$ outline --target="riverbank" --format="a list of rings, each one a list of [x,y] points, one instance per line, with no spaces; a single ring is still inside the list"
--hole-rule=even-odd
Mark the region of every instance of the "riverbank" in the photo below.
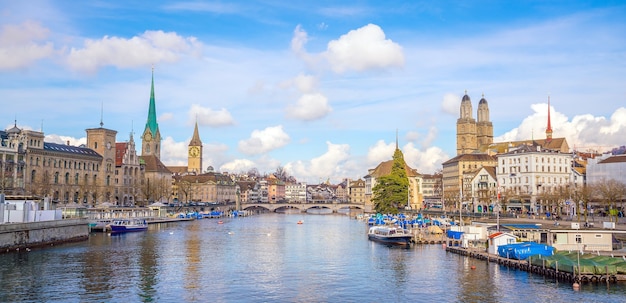
[[[57,220],[21,223],[12,223],[0,224],[0,252],[8,252],[14,250],[26,250],[37,247],[42,247],[64,243],[83,241],[89,238],[89,231],[87,219],[68,219],[64,220]]]

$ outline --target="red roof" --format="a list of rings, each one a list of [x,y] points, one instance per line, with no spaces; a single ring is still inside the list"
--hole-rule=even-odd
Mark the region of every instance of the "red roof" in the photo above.
[[[116,151],[116,167],[118,167],[122,166],[124,156],[127,148],[127,144],[126,142],[118,143],[116,141],[115,145]]]

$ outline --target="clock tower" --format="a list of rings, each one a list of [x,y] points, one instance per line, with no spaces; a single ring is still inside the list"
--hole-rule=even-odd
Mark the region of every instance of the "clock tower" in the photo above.
[[[198,127],[197,121],[196,121],[193,135],[188,147],[188,172],[194,172],[198,174],[202,173],[202,155],[203,157],[202,143],[199,136]]]

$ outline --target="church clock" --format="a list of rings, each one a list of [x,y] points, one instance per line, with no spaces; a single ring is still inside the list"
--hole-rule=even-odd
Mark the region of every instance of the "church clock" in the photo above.
[[[189,152],[189,156],[192,157],[198,157],[200,153],[200,151],[198,147],[196,146],[192,146],[191,148],[190,146]]]

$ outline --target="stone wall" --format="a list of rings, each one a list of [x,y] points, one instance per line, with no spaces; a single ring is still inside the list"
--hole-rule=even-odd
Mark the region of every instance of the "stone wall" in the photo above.
[[[63,243],[88,240],[89,232],[87,219],[67,219],[65,220],[45,221],[37,222],[0,224],[0,252],[7,252],[13,250],[31,248]]]

